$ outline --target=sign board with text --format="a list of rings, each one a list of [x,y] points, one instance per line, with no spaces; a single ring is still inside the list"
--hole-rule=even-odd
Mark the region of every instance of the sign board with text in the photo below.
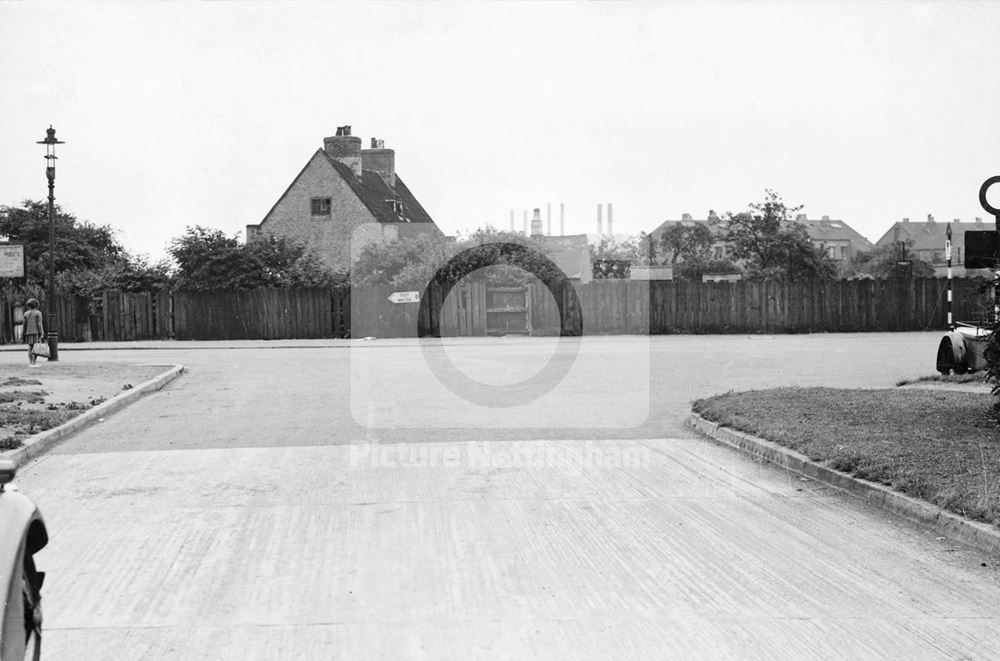
[[[24,245],[0,244],[0,278],[24,278],[26,261],[24,249]]]
[[[420,291],[408,291],[406,292],[393,292],[388,298],[388,300],[395,304],[402,303],[420,303]]]

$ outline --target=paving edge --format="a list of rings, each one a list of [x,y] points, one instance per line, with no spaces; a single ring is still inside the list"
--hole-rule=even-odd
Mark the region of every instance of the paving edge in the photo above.
[[[929,527],[942,535],[973,547],[989,554],[1000,555],[1000,531],[987,524],[968,520],[929,503],[907,496],[884,485],[857,478],[822,465],[796,451],[759,437],[726,427],[705,419],[693,412],[689,421],[690,426],[714,440],[737,449],[781,467],[838,489],[910,521]]]
[[[38,456],[55,444],[96,421],[136,401],[146,393],[159,390],[179,376],[185,369],[183,365],[175,364],[161,374],[102,403],[87,410],[81,414],[56,427],[34,435],[26,439],[23,446],[14,450],[0,453],[0,457],[11,459],[19,466]]]

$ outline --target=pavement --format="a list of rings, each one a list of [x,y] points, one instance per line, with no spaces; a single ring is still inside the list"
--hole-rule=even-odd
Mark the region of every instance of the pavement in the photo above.
[[[171,343],[170,348],[79,350],[64,347],[63,361],[137,360],[185,364],[185,373],[162,389],[61,443],[22,469],[18,482],[44,511],[53,539],[38,559],[46,581],[46,656],[62,659],[289,659],[350,658],[517,659],[728,658],[751,659],[916,658],[1000,658],[1000,573],[993,558],[825,487],[706,441],[686,426],[691,400],[722,391],[792,385],[879,387],[932,372],[938,335],[917,333],[876,335],[607,337],[574,346],[530,340],[449,342],[444,350],[453,364],[481,380],[542,372],[549,357],[576,354],[566,380],[544,393],[553,423],[529,406],[503,406],[501,392],[493,403],[435,406],[441,388],[426,376],[428,358],[413,342],[259,344]],[[643,408],[622,393],[648,394]]]

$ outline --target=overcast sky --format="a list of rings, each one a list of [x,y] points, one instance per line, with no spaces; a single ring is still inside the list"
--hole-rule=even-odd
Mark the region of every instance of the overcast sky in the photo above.
[[[0,11],[0,205],[46,196],[43,147],[36,144],[51,123],[66,143],[59,149],[57,201],[80,218],[114,226],[128,249],[160,259],[169,240],[194,223],[240,233],[246,224],[259,222],[316,149],[339,125],[350,124],[366,146],[374,136],[396,151],[397,171],[445,233],[469,230],[490,223],[505,229],[513,208],[520,228],[521,210],[565,203],[568,233],[596,231],[596,204],[613,202],[616,232],[649,231],[666,218],[741,210],[772,187],[811,216],[840,218],[874,241],[904,215],[914,220],[986,217],[976,198],[982,180],[1000,172],[1000,4],[968,2],[688,3],[241,3],[2,3]]]

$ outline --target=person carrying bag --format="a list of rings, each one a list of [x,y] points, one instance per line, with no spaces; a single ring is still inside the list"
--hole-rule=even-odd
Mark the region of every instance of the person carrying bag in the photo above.
[[[28,309],[23,314],[25,341],[28,346],[29,361],[30,367],[37,367],[36,359],[40,355],[49,357],[49,349],[44,340],[45,336],[42,315],[38,309],[38,301],[34,297],[26,302]]]

